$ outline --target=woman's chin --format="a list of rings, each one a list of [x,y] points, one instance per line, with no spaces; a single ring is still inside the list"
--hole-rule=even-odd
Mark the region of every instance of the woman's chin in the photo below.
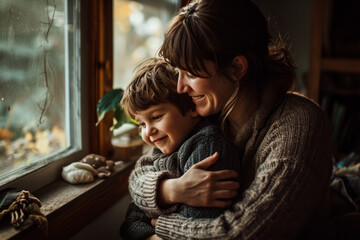
[[[196,111],[200,116],[205,117],[212,115],[211,111],[209,109],[202,107],[196,107]]]

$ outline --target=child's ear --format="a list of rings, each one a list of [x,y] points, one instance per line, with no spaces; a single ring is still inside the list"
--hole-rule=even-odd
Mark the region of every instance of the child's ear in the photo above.
[[[233,79],[235,81],[239,80],[244,76],[247,71],[248,67],[248,63],[247,58],[243,55],[239,55],[235,57],[234,58],[232,62],[230,72]]]

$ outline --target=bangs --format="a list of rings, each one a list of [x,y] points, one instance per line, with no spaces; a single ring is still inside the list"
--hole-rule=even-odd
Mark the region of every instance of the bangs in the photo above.
[[[172,93],[176,92],[177,85],[176,80],[178,76],[176,71],[169,65],[163,61],[157,60],[159,61],[149,66],[145,64],[152,61],[150,58],[150,61],[145,61],[143,65],[139,65],[137,74],[135,77],[135,81],[131,82],[129,86],[125,91],[126,97],[123,97],[126,102],[126,112],[132,117],[139,111],[145,110],[151,106],[167,102]]]
[[[152,82],[144,80],[147,82],[139,84],[134,84],[131,89],[127,89],[126,96],[121,103],[124,105],[124,109],[127,114],[133,118],[135,114],[140,111],[146,110],[151,106],[167,102],[169,97],[174,90],[172,89],[176,89],[176,83],[174,79],[174,86],[158,86]]]
[[[159,51],[159,55],[161,56],[173,66],[182,70],[188,71],[190,73],[195,76],[206,78],[211,77],[216,72],[217,66],[217,60],[215,50],[208,43],[212,39],[207,31],[207,27],[199,27],[196,19],[188,17],[186,18],[182,15],[177,15],[170,23],[167,31],[165,35],[164,41]],[[204,60],[213,62],[215,66],[215,72],[209,72],[205,65]]]

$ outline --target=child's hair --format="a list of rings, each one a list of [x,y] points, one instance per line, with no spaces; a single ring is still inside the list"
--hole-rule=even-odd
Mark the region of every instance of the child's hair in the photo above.
[[[149,58],[138,65],[135,69],[135,75],[125,90],[120,104],[123,108],[126,114],[133,119],[136,112],[148,109],[151,106],[163,103],[170,103],[177,107],[184,116],[189,110],[195,110],[195,105],[192,101],[191,97],[187,94],[181,94],[177,93],[177,83],[178,73],[174,67],[161,58]]]

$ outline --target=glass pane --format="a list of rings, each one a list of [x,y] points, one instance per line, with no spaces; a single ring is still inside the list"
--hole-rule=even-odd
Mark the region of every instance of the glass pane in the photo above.
[[[125,88],[133,75],[133,71],[137,64],[146,58],[155,56],[163,40],[163,36],[166,26],[170,19],[176,12],[178,8],[178,0],[160,0],[156,1],[142,0],[135,1],[121,0],[114,0],[114,88]]]
[[[70,110],[69,99],[73,94],[69,92],[71,80],[76,87],[76,79],[69,79],[69,76],[76,76],[71,71],[73,51],[74,45],[69,41],[73,27],[69,21],[70,17],[66,1],[62,0],[1,0],[0,8],[0,112],[0,183],[11,180],[37,168],[47,164],[56,159],[58,154],[62,152],[70,146],[69,125]]]

